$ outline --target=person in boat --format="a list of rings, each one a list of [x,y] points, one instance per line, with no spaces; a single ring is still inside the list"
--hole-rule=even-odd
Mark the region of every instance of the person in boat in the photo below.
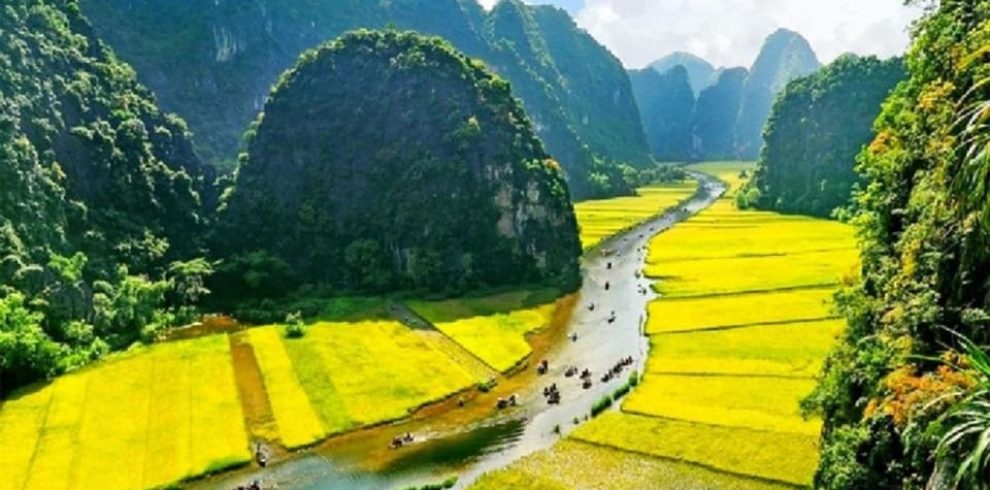
[[[548,361],[544,359],[545,360],[542,360],[538,367],[537,371],[539,375],[543,375],[547,373],[549,368],[549,366]]]
[[[267,466],[267,457],[263,447],[260,443],[256,443],[255,453],[255,457],[256,461],[259,465],[259,466],[263,468]]]

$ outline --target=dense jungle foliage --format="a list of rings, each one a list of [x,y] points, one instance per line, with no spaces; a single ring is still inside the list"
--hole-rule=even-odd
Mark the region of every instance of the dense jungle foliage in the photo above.
[[[630,71],[629,75],[635,97],[640,108],[640,113],[643,125],[652,154],[658,161],[685,161],[691,159],[693,145],[691,119],[695,104],[695,99],[687,69],[681,65],[677,65],[661,74],[651,68]]]
[[[896,88],[877,121],[877,136],[860,157],[858,170],[869,184],[855,198],[860,211],[855,218],[862,246],[862,277],[846,289],[839,299],[849,324],[842,345],[829,358],[820,387],[807,404],[825,415],[824,449],[815,484],[830,489],[869,488],[985,488],[990,478],[987,441],[988,365],[979,355],[957,356],[947,350],[974,351],[954,331],[984,346],[990,339],[988,307],[990,295],[990,145],[990,2],[971,0],[942,0],[913,30],[914,43],[905,60],[910,77]]]
[[[4,393],[30,380],[63,372],[142,338],[152,338],[160,328],[182,321],[191,314],[188,308],[205,293],[201,282],[211,265],[195,257],[202,254],[202,239],[215,199],[212,174],[194,154],[184,122],[159,111],[151,94],[137,83],[133,70],[119,61],[95,38],[75,1],[10,0],[0,7],[0,286],[0,388]]]
[[[902,61],[896,58],[884,61],[875,58],[844,55],[818,72],[791,82],[778,98],[764,131],[764,144],[757,172],[748,186],[757,192],[750,196],[751,204],[763,209],[827,217],[836,209],[848,205],[853,187],[861,181],[854,168],[857,156],[873,138],[873,124],[891,90],[905,75]]]
[[[142,81],[155,91],[164,107],[185,117],[195,134],[197,147],[204,159],[230,171],[242,146],[241,135],[261,109],[271,85],[304,51],[353,29],[395,27],[443,37],[469,56],[480,58],[510,83],[532,119],[536,131],[553,157],[564,167],[573,195],[578,199],[631,193],[617,164],[648,165],[649,153],[628,80],[620,62],[583,30],[563,11],[550,6],[529,6],[519,0],[502,0],[488,13],[474,0],[268,0],[264,2],[184,0],[169,2],[166,9],[158,0],[82,0],[83,9],[103,38],[127,61],[135,66]]]
[[[445,41],[412,33],[357,31],[302,55],[299,64],[281,77],[248,139],[248,148],[219,212],[216,254],[229,260],[216,275],[216,289],[233,298],[269,296],[284,288],[278,281],[265,281],[261,292],[254,287],[259,260],[267,271],[282,263],[289,285],[320,284],[369,292],[412,290],[453,293],[475,288],[547,281],[568,290],[579,282],[577,258],[580,254],[574,215],[560,168],[544,150],[521,106],[509,90],[509,84],[478,62],[461,55]]]

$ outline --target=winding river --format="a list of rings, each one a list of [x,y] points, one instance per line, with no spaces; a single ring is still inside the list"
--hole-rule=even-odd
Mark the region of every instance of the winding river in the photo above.
[[[491,406],[494,394],[474,399],[475,409],[460,409],[452,402],[426,408],[408,421],[341,436],[310,450],[292,454],[264,469],[252,468],[208,478],[189,485],[193,489],[230,489],[258,480],[264,487],[285,490],[370,490],[393,489],[438,482],[455,475],[459,477],[456,488],[466,488],[483,473],[506,466],[531,453],[547,448],[585,419],[593,404],[625,382],[625,376],[601,384],[595,374],[593,387],[583,390],[577,377],[565,378],[564,371],[569,365],[601,374],[626,356],[634,359],[634,368],[642,373],[649,345],[643,331],[647,304],[653,297],[649,279],[641,278],[648,240],[712,204],[725,190],[724,184],[705,174],[693,173],[700,184],[695,195],[680,206],[612,238],[584,256],[582,263],[584,282],[569,320],[543,341],[546,347],[534,350],[551,362],[549,374],[538,377],[530,368],[508,379],[504,388],[520,396],[520,406],[498,413]],[[391,436],[408,432],[416,434],[416,442],[400,450],[386,449]],[[555,382],[560,387],[561,404],[549,406],[541,394],[544,387]],[[606,320],[614,310],[616,319],[611,325]]]

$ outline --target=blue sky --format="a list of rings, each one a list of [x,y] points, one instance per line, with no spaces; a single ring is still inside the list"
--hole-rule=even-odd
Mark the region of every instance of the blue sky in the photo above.
[[[920,7],[906,7],[901,0],[524,0],[530,3],[550,3],[567,9],[579,24],[623,61],[628,68],[639,68],[673,51],[687,51],[707,59],[717,66],[748,66],[755,58],[764,39],[777,28],[788,28],[799,32],[807,38],[824,63],[846,52],[887,57],[902,54],[909,43],[908,27],[922,14]],[[489,8],[498,0],[479,0],[482,5]]]

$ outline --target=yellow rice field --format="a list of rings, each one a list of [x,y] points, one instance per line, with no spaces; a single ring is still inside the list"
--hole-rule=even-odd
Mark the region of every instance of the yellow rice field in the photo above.
[[[623,402],[620,411],[606,413],[581,426],[555,447],[480,479],[478,488],[497,488],[533,478],[556,485],[548,488],[772,488],[810,485],[818,459],[819,420],[805,420],[799,413],[799,401],[811,392],[822,362],[845,325],[836,317],[830,300],[837,284],[856,271],[857,257],[852,229],[842,223],[736,209],[732,195],[754,168],[750,163],[724,162],[693,167],[717,176],[731,185],[730,193],[705,211],[651,240],[646,274],[660,281],[654,286],[662,295],[650,305],[647,327],[651,348],[642,382]],[[617,465],[631,454],[641,466],[679,464],[700,473],[701,483],[683,481],[683,474],[668,469],[642,484],[587,484],[597,479],[594,459]]]
[[[549,324],[556,307],[557,291],[541,290],[537,291],[517,291],[476,298],[467,298],[430,302],[421,301],[409,303],[412,308],[432,323],[443,333],[497,372],[504,372],[511,369],[531,353],[531,348],[526,339],[526,335],[544,328]]]
[[[647,324],[647,333],[651,334],[692,331],[696,330],[806,320],[824,319],[834,316],[832,301],[833,287],[750,293],[694,298],[666,298],[662,301],[651,302],[648,306],[649,317],[656,319]]]
[[[558,490],[571,489],[622,490],[655,488],[661,482],[666,488],[689,489],[708,489],[759,490],[792,488],[790,486],[776,485],[761,481],[737,478],[706,470],[693,465],[589,443],[568,438],[555,445],[551,450],[540,452],[525,458],[513,466],[484,475],[472,489],[479,490],[534,489]]]
[[[583,201],[574,205],[576,215],[580,229],[580,237],[582,245],[585,249],[591,248],[599,243],[623,230],[664,212],[692,196],[697,188],[697,182],[693,180],[683,182],[659,184],[638,189],[636,196],[622,197],[600,200]]]
[[[822,362],[844,326],[843,320],[818,320],[818,321],[763,325],[754,325],[743,328],[692,332],[673,335],[654,335],[650,337],[651,354],[647,364],[647,378],[650,373],[665,374],[691,374],[732,375],[758,374],[769,376],[810,378],[819,373]]]
[[[0,410],[0,466],[3,470],[0,488],[66,489],[71,488],[128,489],[161,486],[203,473],[246,462],[251,458],[225,335],[204,338],[137,349],[79,372],[66,375],[49,384],[7,399]]]
[[[570,436],[578,440],[670,460],[688,462],[732,475],[764,479],[786,484],[808,485],[817,463],[817,436],[703,424],[623,413],[609,412],[575,430]],[[679,488],[659,481],[654,488]],[[734,488],[737,483],[733,482],[719,488]]]
[[[283,327],[274,326],[251,329],[250,340],[258,357],[283,444],[291,448],[313,443],[327,436],[360,426],[401,418],[418,407],[474,385],[478,381],[470,373],[405,326],[395,322],[377,321],[349,323],[318,323],[308,327],[306,335],[299,339],[285,339]]]

